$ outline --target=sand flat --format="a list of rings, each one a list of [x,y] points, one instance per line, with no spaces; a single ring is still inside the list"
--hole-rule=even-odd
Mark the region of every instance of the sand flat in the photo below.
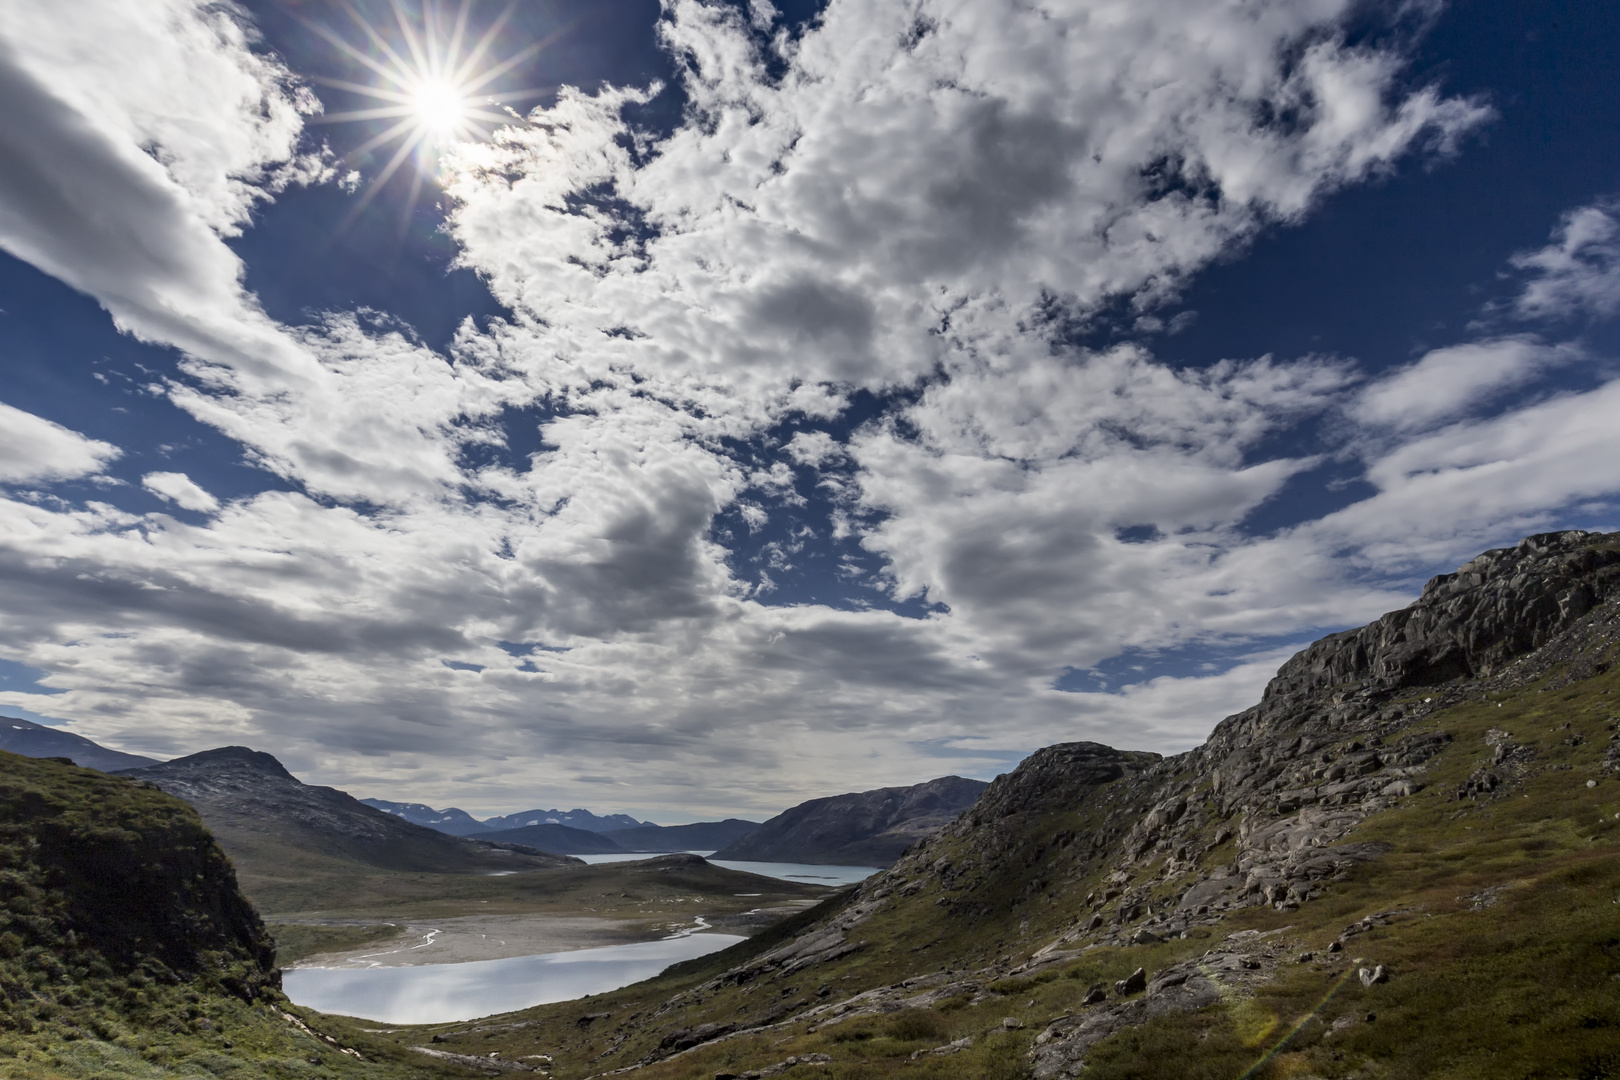
[[[308,956],[286,966],[289,970],[308,967],[335,968],[395,967],[488,960],[566,951],[650,940],[667,935],[667,923],[642,920],[532,914],[476,915],[406,922],[402,938],[357,949]]]

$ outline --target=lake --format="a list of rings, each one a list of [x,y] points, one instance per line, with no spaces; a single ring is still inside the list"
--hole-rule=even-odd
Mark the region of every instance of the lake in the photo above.
[[[693,933],[656,941],[467,963],[353,969],[299,968],[283,972],[283,989],[289,999],[304,1007],[391,1024],[453,1022],[601,993],[653,977],[672,964],[702,956],[746,939],[736,935]]]
[[[878,872],[881,868],[858,866],[722,860],[709,859],[713,865],[784,880],[837,887],[856,883]],[[606,854],[575,856],[592,865],[640,860],[658,857],[658,853],[638,853],[634,854]],[[688,853],[708,858],[713,852],[693,851]]]

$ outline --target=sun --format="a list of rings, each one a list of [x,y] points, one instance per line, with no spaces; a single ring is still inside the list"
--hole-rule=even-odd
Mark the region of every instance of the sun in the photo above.
[[[446,81],[430,80],[418,84],[412,91],[414,112],[419,126],[431,133],[454,133],[467,126],[469,106],[468,98],[460,88]]]
[[[367,190],[350,213],[351,220],[406,163],[415,158],[407,215],[426,177],[434,173],[439,149],[487,136],[498,125],[523,122],[508,103],[541,96],[552,89],[491,90],[500,79],[549,45],[566,27],[498,61],[491,57],[492,46],[502,35],[516,5],[514,0],[472,40],[469,30],[475,0],[463,0],[452,17],[444,5],[426,0],[413,12],[400,0],[390,0],[394,26],[374,26],[347,0],[338,0],[338,5],[365,37],[364,47],[358,47],[327,26],[305,17],[304,25],[375,76],[373,83],[312,76],[311,81],[371,99],[376,105],[321,115],[312,122],[329,123],[394,120],[390,125],[344,154],[345,160],[357,164],[375,149],[399,141],[393,155],[371,179]]]

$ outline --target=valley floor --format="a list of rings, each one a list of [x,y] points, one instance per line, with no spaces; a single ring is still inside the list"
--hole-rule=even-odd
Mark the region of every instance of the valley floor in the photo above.
[[[816,902],[807,900],[781,903],[743,913],[694,910],[672,921],[545,914],[476,914],[424,920],[385,922],[346,919],[270,921],[269,928],[278,939],[294,939],[300,932],[375,933],[378,939],[352,948],[304,955],[282,965],[287,971],[303,967],[391,967],[460,963],[553,953],[654,940],[674,934],[709,929],[740,934],[794,914]]]

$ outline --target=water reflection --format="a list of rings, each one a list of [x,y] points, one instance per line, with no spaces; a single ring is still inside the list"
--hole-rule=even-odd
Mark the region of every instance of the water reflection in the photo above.
[[[653,977],[672,964],[711,953],[743,940],[740,936],[702,933],[656,941],[505,959],[448,964],[353,969],[299,968],[284,972],[284,991],[293,1002],[314,1009],[394,1024],[460,1021],[604,992]]]
[[[736,861],[708,859],[713,865],[783,880],[840,887],[861,881],[875,873],[881,872],[879,868],[865,866],[808,864],[785,862]],[[605,854],[576,856],[592,865],[642,860],[659,857],[657,853],[636,853],[632,854]],[[691,851],[686,853],[707,857],[713,852]]]

